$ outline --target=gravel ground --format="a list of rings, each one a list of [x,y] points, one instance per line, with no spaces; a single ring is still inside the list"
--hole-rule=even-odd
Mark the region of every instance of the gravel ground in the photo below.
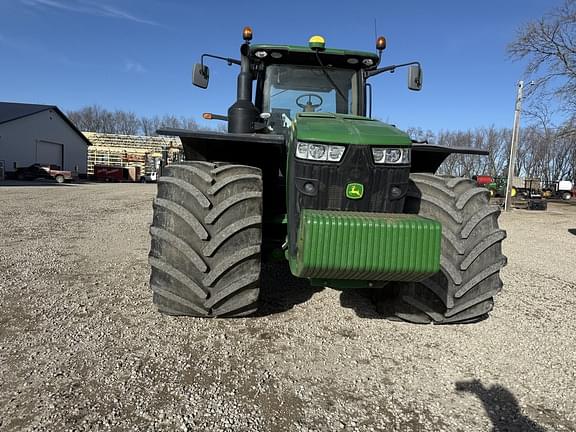
[[[505,286],[489,319],[473,325],[422,326],[380,319],[361,292],[312,289],[300,281],[291,281],[281,269],[272,269],[264,282],[264,308],[258,317],[230,320],[206,320],[162,316],[153,309],[147,278],[148,228],[155,185],[125,184],[58,185],[16,182],[0,188],[0,430],[72,430],[359,431],[391,430],[406,431],[557,431],[576,430],[576,276],[574,267],[576,244],[576,206],[551,204],[547,212],[515,211],[500,218],[509,235],[503,248],[510,261],[503,273]]]

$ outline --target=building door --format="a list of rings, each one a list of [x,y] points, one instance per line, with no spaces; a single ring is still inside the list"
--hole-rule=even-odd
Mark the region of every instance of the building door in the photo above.
[[[47,141],[37,141],[37,152],[36,163],[56,165],[63,169],[63,144],[56,143]]]

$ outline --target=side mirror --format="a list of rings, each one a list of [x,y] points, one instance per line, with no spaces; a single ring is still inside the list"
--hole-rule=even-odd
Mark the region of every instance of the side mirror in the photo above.
[[[193,71],[193,85],[205,89],[208,87],[209,79],[209,70],[208,66],[199,63],[195,63]]]
[[[408,82],[408,89],[415,91],[420,91],[422,88],[422,80],[423,76],[422,69],[420,65],[412,65],[409,67]]]

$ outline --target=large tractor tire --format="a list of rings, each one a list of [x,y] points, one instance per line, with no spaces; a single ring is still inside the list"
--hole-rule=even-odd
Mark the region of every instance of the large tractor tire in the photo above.
[[[153,301],[161,312],[171,315],[183,315],[207,317],[227,316],[235,317],[248,315],[256,311],[259,293],[262,210],[262,177],[260,169],[248,166],[202,162],[184,162],[166,167],[164,176],[158,179],[158,193],[154,203],[153,223],[150,229],[152,239],[149,260],[152,269],[150,283],[153,294]]]
[[[507,234],[498,227],[499,206],[489,205],[489,193],[485,188],[477,187],[472,180],[461,178],[441,177],[430,174],[419,173],[410,175],[410,184],[405,204],[405,213],[412,213],[439,221],[442,225],[441,271],[422,282],[414,283],[394,283],[395,294],[392,306],[395,316],[408,322],[441,324],[474,322],[486,317],[493,307],[494,296],[503,288],[499,273],[507,261],[501,250],[501,244]]]

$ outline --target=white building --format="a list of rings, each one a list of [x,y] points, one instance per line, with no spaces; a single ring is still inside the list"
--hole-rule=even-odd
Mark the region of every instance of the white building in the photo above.
[[[87,172],[87,155],[90,142],[56,106],[13,103],[0,102],[0,172],[2,165],[6,173],[14,172],[17,167],[26,167],[36,163],[57,165],[64,170],[75,171],[84,176]]]

